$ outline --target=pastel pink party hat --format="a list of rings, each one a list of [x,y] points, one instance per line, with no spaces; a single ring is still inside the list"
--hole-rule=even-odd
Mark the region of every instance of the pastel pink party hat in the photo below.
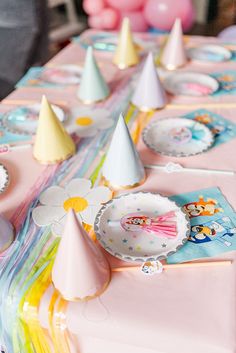
[[[161,65],[165,67],[166,69],[171,70],[181,67],[185,65],[187,61],[187,57],[183,39],[183,34],[182,30],[181,19],[177,18],[173,26],[166,43],[163,49],[160,60]]]
[[[138,82],[137,86],[131,99],[131,102],[141,110],[144,111],[148,111],[154,109],[159,109],[165,106],[167,101],[165,92],[160,81],[154,61],[153,55],[150,51],[146,60]]]
[[[110,269],[108,263],[105,258],[100,249],[90,238],[78,220],[72,207],[68,212],[63,234],[60,242],[52,271],[52,281],[55,287],[61,294],[63,298],[70,301],[89,300],[98,296],[105,290],[109,283],[110,279]]]

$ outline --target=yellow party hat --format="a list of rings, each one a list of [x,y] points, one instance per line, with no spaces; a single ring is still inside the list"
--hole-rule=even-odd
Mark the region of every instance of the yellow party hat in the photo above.
[[[65,160],[74,154],[76,149],[74,142],[70,136],[66,131],[54,112],[51,106],[47,100],[45,96],[43,96],[42,99],[40,112],[38,121],[38,125],[35,140],[34,146],[33,153],[34,158],[43,164],[53,164],[61,162]]]
[[[120,69],[124,69],[134,65],[138,64],[139,60],[139,57],[136,49],[133,40],[130,27],[130,22],[128,18],[124,18],[122,22],[122,26],[120,31],[119,36],[117,47],[114,55],[113,62]]]

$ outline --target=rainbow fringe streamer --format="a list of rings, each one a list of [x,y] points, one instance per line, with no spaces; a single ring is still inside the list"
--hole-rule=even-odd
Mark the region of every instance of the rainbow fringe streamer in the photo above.
[[[48,166],[33,187],[19,209],[13,216],[12,220],[18,232],[16,240],[0,259],[0,342],[7,353],[70,353],[73,344],[74,351],[78,351],[76,340],[70,336],[66,326],[66,311],[68,303],[54,290],[51,297],[48,309],[48,316],[49,330],[43,329],[39,319],[38,311],[42,297],[51,285],[51,271],[59,241],[53,237],[49,230],[38,229],[31,221],[31,213],[38,201],[39,195],[45,188],[55,184],[63,185],[73,178],[80,177],[86,177],[91,179],[93,186],[99,183],[101,169],[104,161],[111,131],[111,129],[101,133],[92,139],[81,139],[78,145],[78,153],[67,161],[58,166]],[[130,91],[129,81],[130,77],[126,77],[117,88],[115,93],[103,106],[111,111],[115,122],[120,112],[128,106]],[[124,118],[132,129],[132,136],[136,144],[139,140],[142,130],[152,116],[153,112],[146,114],[140,113],[130,104]],[[86,229],[94,240],[96,238],[92,228],[86,225]]]

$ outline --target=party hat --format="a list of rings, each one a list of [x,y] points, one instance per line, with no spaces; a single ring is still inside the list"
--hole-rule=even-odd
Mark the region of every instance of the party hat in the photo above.
[[[105,184],[112,187],[114,189],[121,189],[135,187],[139,185],[144,182],[145,178],[145,171],[131,137],[127,126],[121,113],[117,125],[115,129],[109,149],[103,166],[102,176]]]
[[[45,96],[43,96],[41,106],[34,146],[33,151],[33,155],[36,160],[43,164],[52,164],[60,162],[65,160],[74,154],[76,149],[74,142],[70,136],[66,131],[54,112],[51,106],[47,100]]]
[[[64,230],[58,249],[52,271],[52,281],[56,289],[60,292],[64,299],[72,301],[84,300],[88,300],[100,295],[107,287],[110,281],[110,269],[108,263],[105,258],[100,249],[90,238],[77,218],[75,211],[71,208],[68,212],[65,225]]]
[[[0,253],[4,252],[11,244],[13,242],[14,238],[14,229],[11,223],[5,218],[1,215],[0,216]]]
[[[109,96],[109,89],[99,69],[94,56],[92,47],[90,46],[87,50],[83,72],[81,81],[78,92],[78,98],[86,104],[90,104],[96,102],[101,101],[105,99]]]
[[[128,18],[124,18],[122,22],[121,30],[120,30],[118,42],[116,50],[114,55],[113,62],[113,63],[121,69],[123,69],[136,65],[139,61],[139,57],[133,41],[130,26],[130,22]]]
[[[152,53],[150,52],[147,58],[145,63],[135,91],[130,101],[141,110],[146,111],[154,109],[163,108],[166,104],[166,97],[165,93],[158,76],[153,57]]]
[[[170,33],[167,41],[163,49],[160,60],[161,65],[165,67],[166,69],[171,70],[181,67],[185,65],[187,61],[187,58],[184,44],[183,37],[181,21],[178,17],[174,24]]]

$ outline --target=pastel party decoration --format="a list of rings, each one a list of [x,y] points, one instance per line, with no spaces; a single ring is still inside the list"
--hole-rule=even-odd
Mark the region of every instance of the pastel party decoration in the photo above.
[[[103,131],[111,127],[115,123],[112,119],[108,110],[99,108],[100,109],[93,109],[89,107],[79,107],[71,110],[71,117],[70,121],[67,126],[67,131],[76,133],[79,137],[90,137],[95,136],[98,132]]]
[[[117,125],[114,132],[111,143],[109,147],[103,167],[102,173],[105,184],[110,186],[114,189],[130,188],[135,187],[139,185],[144,182],[145,178],[145,171],[137,151],[130,135],[129,130],[125,122],[122,114],[120,114]]]
[[[190,222],[185,212],[175,203],[168,198],[155,193],[145,192],[122,193],[120,196],[114,198],[105,204],[103,206],[95,218],[94,229],[97,239],[107,252],[120,259],[131,262],[133,261],[141,263],[148,261],[159,261],[166,258],[181,248],[187,241],[190,230]],[[140,225],[150,221],[150,218],[159,222],[158,232],[148,229],[152,231],[145,230],[146,225]],[[166,230],[167,222],[171,225],[170,233],[163,232],[163,225]]]
[[[7,188],[9,184],[9,173],[7,169],[4,165],[0,163],[0,194],[4,192]]]
[[[169,31],[173,25],[176,18],[180,18],[182,22],[183,28],[186,31],[190,29],[194,21],[195,15],[192,0],[185,0],[177,1],[173,4],[173,0],[147,0],[144,9],[144,15],[146,20],[149,25],[155,28]]]
[[[119,35],[118,44],[114,55],[113,62],[120,69],[125,69],[131,66],[137,65],[139,61],[139,57],[133,41],[132,35],[130,27],[130,22],[128,18],[124,18],[123,20],[121,29]]]
[[[100,249],[90,238],[77,218],[74,210],[71,208],[68,212],[65,226],[62,237],[60,242],[52,271],[52,280],[55,287],[61,294],[64,299],[71,301],[86,301],[94,298],[102,294],[107,287],[110,281],[110,269],[108,263],[105,258]]]
[[[119,22],[120,16],[116,9],[110,8],[105,8],[98,13],[100,14],[89,16],[88,20],[89,26],[95,28],[100,29],[104,29],[109,30],[113,29],[117,26]]]
[[[87,14],[92,15],[94,15],[101,11],[105,7],[105,3],[104,0],[84,0],[83,3],[83,8]]]
[[[33,155],[36,160],[43,164],[53,164],[61,162],[67,159],[72,156],[76,152],[76,148],[75,144],[69,134],[68,134],[59,120],[45,96],[43,96],[41,106],[38,122],[37,130],[33,150]]]
[[[147,22],[145,18],[142,10],[138,10],[130,12],[130,11],[121,12],[120,20],[122,23],[123,18],[125,17],[129,18],[131,29],[134,32],[145,32],[148,30],[148,26]]]
[[[108,97],[110,92],[108,86],[103,77],[98,67],[97,63],[93,54],[93,50],[90,45],[87,50],[85,61],[84,68],[81,80],[81,83],[78,90],[78,97],[83,103],[88,104],[104,100]]]
[[[168,38],[161,55],[160,61],[162,65],[163,66],[167,69],[169,70],[173,70],[183,66],[187,63],[187,59],[183,38],[182,27],[180,18],[177,18],[173,26]]]
[[[190,29],[194,21],[195,15],[192,0],[182,0],[173,5],[173,0],[123,0],[119,1],[115,0],[83,0],[83,7],[85,11],[89,16],[88,21],[90,27],[98,29],[110,29],[117,30],[119,27],[119,23],[124,17],[128,17],[130,20],[130,24],[133,31],[146,31],[150,26],[160,30],[169,31],[174,23],[174,22],[177,17],[181,18],[184,30],[186,31]]]
[[[166,104],[167,101],[165,93],[161,83],[154,63],[153,55],[150,51],[147,58],[145,63],[140,77],[133,95],[130,101],[141,110],[146,111],[163,108]]]
[[[125,11],[132,11],[140,9],[144,4],[145,2],[145,0],[128,0],[130,1],[124,0],[119,0],[121,1],[113,0],[106,0],[107,4],[117,9]]]
[[[158,236],[166,238],[173,238],[177,236],[176,219],[175,221],[176,216],[174,211],[170,211],[165,214],[154,217],[152,217],[149,215],[138,212],[136,213],[130,213],[122,217],[120,221],[110,221],[108,224],[112,226],[121,225],[124,230],[131,232],[145,232],[152,233]]]
[[[4,252],[10,245],[13,242],[14,238],[14,229],[11,223],[2,215],[0,215],[0,253]]]
[[[57,236],[61,235],[64,227],[66,216],[70,208],[73,208],[79,221],[91,226],[93,225],[96,215],[102,206],[101,204],[110,200],[112,194],[109,188],[102,186],[92,188],[91,180],[80,178],[73,179],[63,188],[59,186],[51,186],[41,193],[39,197],[40,205],[34,208],[32,212],[32,217],[35,224],[40,227],[50,226],[53,234]]]

